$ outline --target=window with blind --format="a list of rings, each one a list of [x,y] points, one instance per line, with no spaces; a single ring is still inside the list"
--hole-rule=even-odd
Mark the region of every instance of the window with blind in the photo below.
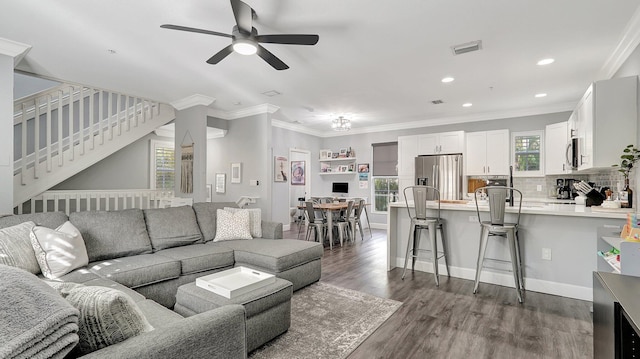
[[[397,197],[399,188],[398,183],[397,167],[398,159],[398,149],[397,142],[390,142],[388,143],[380,143],[372,144],[373,149],[372,168],[372,180],[373,184],[372,188],[374,201],[373,206],[373,212],[386,212],[390,201],[395,197]]]
[[[155,141],[151,140],[151,164],[150,189],[159,189],[174,190],[175,178],[175,153],[174,144],[170,142]]]

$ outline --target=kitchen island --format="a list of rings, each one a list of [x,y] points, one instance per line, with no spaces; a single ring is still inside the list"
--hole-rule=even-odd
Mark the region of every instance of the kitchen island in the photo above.
[[[522,209],[519,234],[525,282],[525,286],[527,290],[586,300],[592,300],[592,273],[596,268],[596,246],[597,228],[605,226],[623,227],[627,214],[622,210],[610,210],[557,203],[528,202],[524,201]],[[445,223],[445,237],[447,241],[448,259],[451,276],[471,280],[475,278],[480,232],[475,203],[460,201],[460,203],[441,203],[441,216]],[[390,203],[388,214],[387,270],[397,267],[403,268],[410,223],[405,202]],[[493,270],[486,267],[482,271],[481,282],[510,286],[514,286],[512,273]],[[509,250],[506,241],[499,239],[490,239],[486,252],[487,258],[509,259]],[[428,252],[425,259],[418,258],[415,270],[432,272],[432,264]],[[515,221],[518,209],[517,205],[506,208],[505,221]],[[435,215],[437,208],[437,202],[428,202],[429,215]],[[542,259],[543,248],[551,250],[551,260]],[[486,262],[485,265],[508,269],[510,265]],[[421,243],[422,248],[428,247],[427,234],[423,233]],[[439,260],[439,270],[441,275],[445,273],[444,262]],[[484,205],[479,207],[481,212],[488,212],[488,206]]]

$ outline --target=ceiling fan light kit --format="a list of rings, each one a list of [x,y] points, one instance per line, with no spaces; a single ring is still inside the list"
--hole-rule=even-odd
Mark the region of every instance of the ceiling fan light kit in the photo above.
[[[331,128],[336,131],[347,131],[351,129],[351,121],[341,116],[337,117],[339,118],[333,119]]]
[[[232,43],[215,54],[205,62],[212,64],[217,64],[233,52],[236,52],[243,55],[251,55],[256,54],[270,65],[277,70],[284,70],[290,67],[258,43],[288,44],[286,45],[315,45],[319,39],[319,35],[301,34],[290,34],[258,35],[257,31],[252,25],[255,12],[250,6],[239,0],[230,0],[236,24],[232,30],[232,35],[228,34],[207,30],[169,24],[161,25],[161,28],[205,34],[231,38]]]

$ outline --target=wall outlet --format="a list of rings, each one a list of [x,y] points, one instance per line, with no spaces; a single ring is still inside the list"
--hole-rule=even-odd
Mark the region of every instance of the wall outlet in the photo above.
[[[259,181],[257,180],[250,180],[250,186],[259,186]]]
[[[545,260],[552,260],[552,253],[550,248],[542,248],[542,259]]]
[[[542,185],[537,185],[536,190],[539,192],[543,191],[542,190]]]

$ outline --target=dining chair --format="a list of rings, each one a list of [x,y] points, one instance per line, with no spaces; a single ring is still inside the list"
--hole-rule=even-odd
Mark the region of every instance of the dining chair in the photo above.
[[[333,227],[337,228],[339,236],[340,241],[340,245],[343,246],[345,236],[348,240],[351,236],[350,233],[351,233],[350,229],[351,225],[351,219],[353,211],[354,201],[350,200],[347,203],[347,208],[343,212],[343,213],[337,220],[332,222],[333,223]]]
[[[474,193],[474,198],[476,206],[476,210],[481,229],[480,236],[480,240],[473,294],[477,293],[479,285],[479,281],[485,260],[489,260],[504,263],[511,263],[515,286],[518,302],[523,303],[524,283],[522,269],[522,264],[518,233],[521,210],[522,198],[522,192],[512,187],[496,186],[489,186],[476,189]],[[485,254],[489,238],[494,238],[499,237],[505,238],[508,243],[510,254],[510,260],[497,259],[493,258],[485,258]],[[515,223],[511,223],[505,222],[505,217],[506,201],[508,193],[516,194],[519,196],[518,201],[518,209]],[[486,194],[488,200],[489,210],[488,215],[483,215],[488,219],[483,220],[478,202],[480,194]],[[490,268],[495,269],[499,270],[499,268]]]
[[[308,241],[312,232],[314,233],[314,241],[318,241],[323,245],[326,229],[327,231],[327,223],[321,218],[317,218],[315,214],[316,210],[315,210],[313,202],[308,201],[305,202],[306,208],[306,212],[308,223],[306,236],[306,240]],[[330,243],[330,247],[332,250],[332,243]]]
[[[437,188],[429,186],[411,186],[405,188],[403,192],[405,198],[405,202],[409,217],[411,220],[404,265],[402,279],[404,279],[406,272],[410,256],[412,260],[412,272],[414,269],[416,260],[420,252],[430,252],[433,266],[433,271],[435,278],[435,284],[439,287],[439,270],[438,259],[443,258],[448,277],[450,275],[448,266],[447,255],[447,248],[444,233],[444,223],[440,216],[440,194]],[[427,198],[434,198],[438,204],[436,216],[427,216]],[[421,233],[423,229],[428,230],[430,242],[430,249],[424,249],[419,247]],[[413,206],[411,205],[407,191],[411,191],[413,195]],[[437,238],[439,232],[442,248],[438,251]],[[412,206],[414,210],[413,216],[411,210]]]
[[[350,220],[350,224],[352,235],[354,242],[356,238],[356,230],[359,229],[361,236],[361,240],[365,239],[364,238],[364,234],[361,221],[361,215],[363,211],[365,203],[365,200],[361,198],[354,199],[354,204],[355,208],[353,209],[354,213]]]

